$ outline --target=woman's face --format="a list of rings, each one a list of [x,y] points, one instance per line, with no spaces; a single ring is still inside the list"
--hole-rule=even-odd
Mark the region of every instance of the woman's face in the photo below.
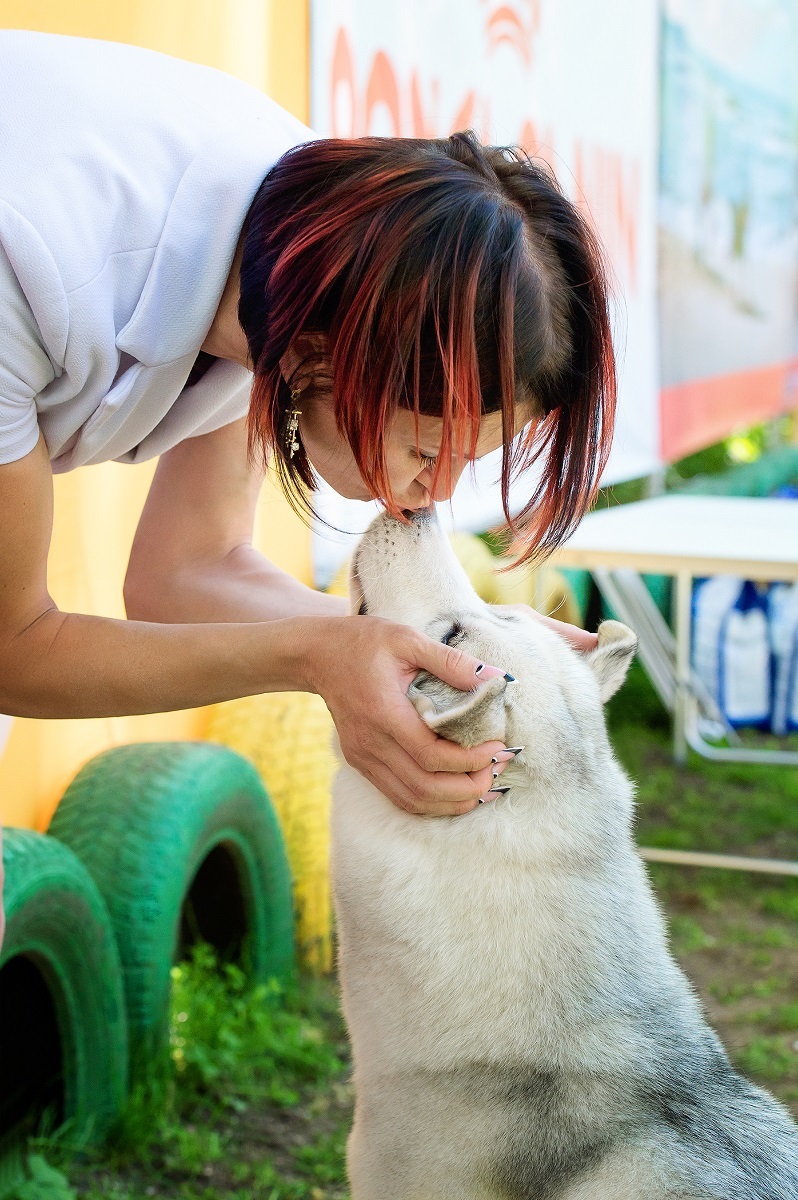
[[[432,491],[433,473],[442,438],[443,422],[440,418],[421,415],[418,421],[418,442],[414,415],[410,410],[396,410],[386,437],[386,463],[393,496],[398,507],[411,510],[427,507],[431,501],[448,500],[469,460],[453,460],[447,482],[445,471],[433,496]],[[318,394],[303,406],[298,428],[305,451],[316,472],[342,497],[368,501],[373,498],[362,478],[351,449],[337,428],[331,400]],[[480,458],[503,444],[501,413],[491,413],[482,419],[475,457]],[[519,404],[516,409],[516,434],[536,415],[533,405]]]

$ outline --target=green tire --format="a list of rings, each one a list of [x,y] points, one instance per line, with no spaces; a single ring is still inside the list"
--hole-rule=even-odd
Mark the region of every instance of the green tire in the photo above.
[[[0,1128],[3,1134],[34,1132],[45,1112],[56,1125],[67,1121],[70,1140],[82,1143],[99,1140],[120,1110],[127,1091],[128,1048],[121,967],[107,910],[91,877],[67,847],[48,836],[26,830],[7,829],[4,836],[6,931],[0,955],[0,1057],[4,1061],[0,1096]]]
[[[208,940],[225,956],[241,961],[257,980],[286,978],[293,970],[294,952],[291,878],[279,825],[256,771],[245,759],[225,748],[210,743],[139,743],[110,750],[88,763],[65,792],[50,826],[50,834],[70,847],[92,876],[108,908],[122,964],[131,1050],[135,1069],[163,1047],[167,1036],[171,969],[193,940]]]

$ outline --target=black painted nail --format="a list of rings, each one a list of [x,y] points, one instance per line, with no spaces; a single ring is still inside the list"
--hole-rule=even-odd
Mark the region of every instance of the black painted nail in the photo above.
[[[500,786],[489,789],[489,794],[506,794],[511,790],[511,786]]]
[[[478,804],[484,804],[485,802],[484,798],[479,798],[478,800]]]
[[[503,761],[509,761],[501,758],[501,755],[509,755],[513,757],[524,750],[526,747],[520,746],[521,747],[506,748],[497,755],[492,757],[491,764],[497,764]]]
[[[478,675],[483,671],[485,665],[484,663],[480,663],[475,670],[475,674]]]
[[[516,682],[516,677],[509,673],[505,673],[504,678],[507,682]]]

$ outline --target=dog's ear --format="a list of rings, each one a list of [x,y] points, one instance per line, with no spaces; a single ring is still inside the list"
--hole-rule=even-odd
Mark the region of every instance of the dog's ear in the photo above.
[[[504,739],[506,720],[505,695],[507,683],[503,678],[494,679],[470,692],[464,692],[454,689],[427,673],[418,675],[408,692],[408,696],[425,722],[437,735],[466,747],[479,745],[487,741]]]
[[[633,631],[618,621],[606,620],[598,628],[598,647],[584,656],[598,679],[602,703],[606,702],[619,690],[625,679],[637,648],[637,638]]]

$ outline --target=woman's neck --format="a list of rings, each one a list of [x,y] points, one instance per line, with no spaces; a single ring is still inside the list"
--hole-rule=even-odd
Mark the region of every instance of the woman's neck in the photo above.
[[[237,248],[219,305],[209,330],[201,347],[202,351],[215,357],[232,361],[251,369],[246,336],[238,320],[238,309],[240,286],[240,270],[243,251],[243,234],[239,239]]]

